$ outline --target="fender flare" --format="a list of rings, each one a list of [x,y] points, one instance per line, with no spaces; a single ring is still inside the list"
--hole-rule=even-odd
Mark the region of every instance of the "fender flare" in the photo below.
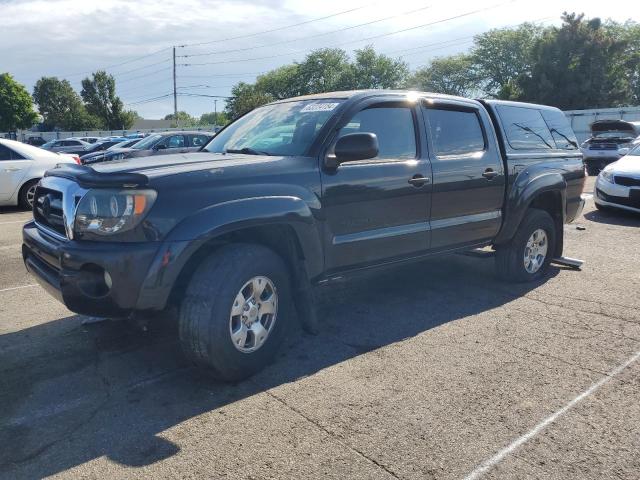
[[[141,288],[136,308],[140,310],[157,310],[165,307],[175,283],[186,264],[203,246],[226,234],[252,227],[281,225],[291,227],[296,236],[302,252],[305,273],[310,279],[322,272],[324,259],[321,241],[321,232],[309,206],[301,198],[290,196],[266,196],[234,200],[217,204],[199,211],[180,222],[167,236],[156,254]]]
[[[510,189],[506,198],[503,216],[505,220],[494,241],[496,245],[505,243],[512,239],[516,232],[527,211],[537,197],[548,192],[555,192],[559,196],[560,204],[560,216],[559,221],[560,229],[557,233],[558,242],[562,243],[562,226],[565,220],[566,210],[566,196],[567,184],[565,178],[557,171],[546,171],[535,167],[521,171]]]

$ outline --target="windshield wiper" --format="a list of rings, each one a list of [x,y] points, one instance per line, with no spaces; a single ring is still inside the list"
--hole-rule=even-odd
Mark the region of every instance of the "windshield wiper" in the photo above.
[[[223,152],[226,153],[238,153],[242,154],[259,155],[271,155],[267,152],[266,152],[254,149],[250,147],[244,147],[240,149],[227,149]]]

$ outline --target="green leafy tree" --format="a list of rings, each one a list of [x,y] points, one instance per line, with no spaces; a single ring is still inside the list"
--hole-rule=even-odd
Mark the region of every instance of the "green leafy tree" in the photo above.
[[[225,112],[212,112],[208,113],[205,113],[201,115],[198,123],[201,125],[212,125],[223,126],[229,123],[229,118]]]
[[[468,55],[460,54],[446,57],[436,58],[427,66],[417,70],[407,83],[407,86],[418,90],[453,95],[469,97],[477,93],[481,87],[481,83],[478,75],[475,71],[473,63],[473,58]]]
[[[111,129],[127,129],[131,127],[135,121],[136,116],[135,112],[125,110],[122,102],[115,92],[116,88],[115,84],[115,80],[113,76],[104,71],[97,71],[89,78],[82,79],[82,88],[81,95],[85,103],[87,111],[101,120],[106,128]]]
[[[196,125],[199,121],[184,111],[178,111],[177,116],[173,114],[169,114],[164,117],[164,120],[170,120],[175,121],[170,125],[174,128],[178,126],[183,127],[190,127]]]
[[[84,106],[80,97],[74,90],[68,80],[60,80],[55,77],[42,77],[35,83],[33,97],[43,118],[43,127],[47,130],[85,130],[101,128],[103,123],[98,118],[89,114]]]
[[[356,50],[355,55],[355,60],[351,66],[351,83],[348,88],[357,89],[383,89],[398,88],[406,82],[409,76],[409,69],[406,63],[398,59],[394,59],[388,56],[381,54],[377,54],[371,45],[360,50]]]
[[[298,64],[291,64],[277,68],[258,77],[255,84],[256,89],[270,95],[275,99],[283,99],[297,96],[302,94],[307,90],[302,87],[302,83]]]
[[[494,29],[475,37],[471,56],[475,71],[479,74],[478,82],[482,82],[482,88],[488,96],[504,99],[514,99],[519,95],[518,88],[518,78],[529,75],[535,62],[534,53],[534,48],[544,32],[542,27],[529,23],[525,23],[515,28]]]
[[[341,90],[351,89],[353,85],[353,78],[351,65],[347,53],[340,49],[335,49],[327,48],[314,51],[307,55],[304,61],[297,65],[297,81],[300,85],[299,90],[299,95],[318,93]]]
[[[14,80],[12,76],[6,72],[0,75],[0,131],[13,131],[17,129],[23,129],[31,127],[37,121],[37,113],[34,111],[32,99],[25,87]]]
[[[273,96],[260,90],[254,85],[241,82],[232,87],[231,96],[227,101],[225,111],[230,119],[235,119],[259,106],[266,104],[275,99]]]
[[[534,64],[530,76],[523,76],[518,81],[521,92],[517,99],[553,105],[565,110],[576,109],[611,107],[625,105],[631,102],[633,97],[632,86],[628,74],[627,41],[617,37],[604,27],[599,19],[585,20],[583,15],[570,14],[564,13],[562,27],[548,29],[534,48]]]

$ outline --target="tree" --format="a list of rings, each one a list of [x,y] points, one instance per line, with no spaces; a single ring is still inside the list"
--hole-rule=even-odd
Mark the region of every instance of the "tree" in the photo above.
[[[474,46],[471,54],[474,68],[482,78],[484,92],[489,96],[504,99],[512,99],[518,97],[518,86],[517,81],[520,77],[530,75],[532,67],[535,62],[533,49],[545,30],[541,27],[530,23],[525,23],[515,28],[494,29],[474,37]]]
[[[275,98],[273,96],[257,89],[255,85],[248,84],[244,82],[240,82],[232,88],[231,96],[227,101],[225,111],[230,119],[235,119],[255,108],[270,102]]]
[[[125,111],[121,99],[115,95],[115,81],[114,77],[101,70],[94,73],[91,78],[85,78],[82,82],[82,88],[81,95],[85,103],[87,111],[101,120],[106,128],[111,129],[127,129],[131,127],[135,120],[135,113],[131,111]]]
[[[351,89],[353,85],[353,80],[352,71],[348,56],[346,52],[340,49],[333,49],[328,48],[316,50],[307,55],[304,61],[297,65],[299,89],[299,94],[301,95]]]
[[[198,123],[201,125],[212,125],[223,126],[230,122],[225,112],[211,112],[202,114],[200,118]]]
[[[195,126],[199,122],[185,111],[177,111],[177,117],[173,114],[169,114],[164,117],[164,120],[174,120],[171,125],[174,128],[178,126],[185,127]]]
[[[301,95],[307,90],[302,87],[302,83],[298,64],[291,64],[277,68],[258,77],[255,85],[257,90],[264,92],[270,95],[275,99],[284,99]]]
[[[37,121],[37,114],[33,108],[32,99],[25,87],[14,80],[12,76],[8,73],[0,74],[0,131],[13,131],[19,129],[25,129],[30,127]]]
[[[436,58],[427,66],[417,70],[407,83],[408,87],[424,91],[461,96],[470,97],[477,93],[480,88],[480,83],[478,75],[474,69],[472,56],[460,54],[446,57]]]
[[[43,118],[43,127],[47,130],[61,129],[66,130],[85,130],[102,128],[101,120],[89,114],[84,106],[80,97],[73,89],[70,83],[66,80],[60,80],[55,77],[42,77],[35,83],[33,97]]]
[[[583,15],[570,14],[564,13],[562,27],[549,29],[537,43],[534,49],[534,64],[530,76],[524,76],[518,81],[521,92],[518,99],[552,105],[565,110],[576,109],[611,107],[626,105],[632,101],[633,96],[625,54],[627,50],[627,41],[613,35],[604,27],[599,19],[585,20]]]
[[[355,51],[355,61],[351,66],[351,76],[352,76],[350,88],[355,89],[381,89],[398,88],[406,82],[409,76],[409,69],[406,63],[398,59],[394,59],[382,54],[377,54],[372,46],[368,46],[363,49]]]

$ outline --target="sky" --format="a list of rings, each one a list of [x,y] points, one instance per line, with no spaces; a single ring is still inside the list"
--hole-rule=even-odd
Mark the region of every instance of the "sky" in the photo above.
[[[172,47],[177,45],[177,64],[178,108],[195,116],[224,108],[224,97],[229,95],[232,86],[240,81],[253,82],[258,74],[288,63],[303,60],[306,53],[322,47],[339,47],[350,53],[369,44],[379,52],[405,60],[413,70],[427,64],[433,58],[466,51],[470,48],[473,35],[495,28],[514,26],[526,21],[558,26],[563,11],[583,13],[589,18],[598,17],[623,22],[629,19],[640,19],[640,2],[633,0],[606,2],[599,0],[399,0],[394,1],[338,0],[309,1],[271,0],[0,0],[0,73],[9,72],[30,91],[41,76],[55,76],[68,79],[79,93],[81,80],[97,69],[105,69],[116,78],[117,93],[127,106],[147,118],[160,118],[173,111]]]

